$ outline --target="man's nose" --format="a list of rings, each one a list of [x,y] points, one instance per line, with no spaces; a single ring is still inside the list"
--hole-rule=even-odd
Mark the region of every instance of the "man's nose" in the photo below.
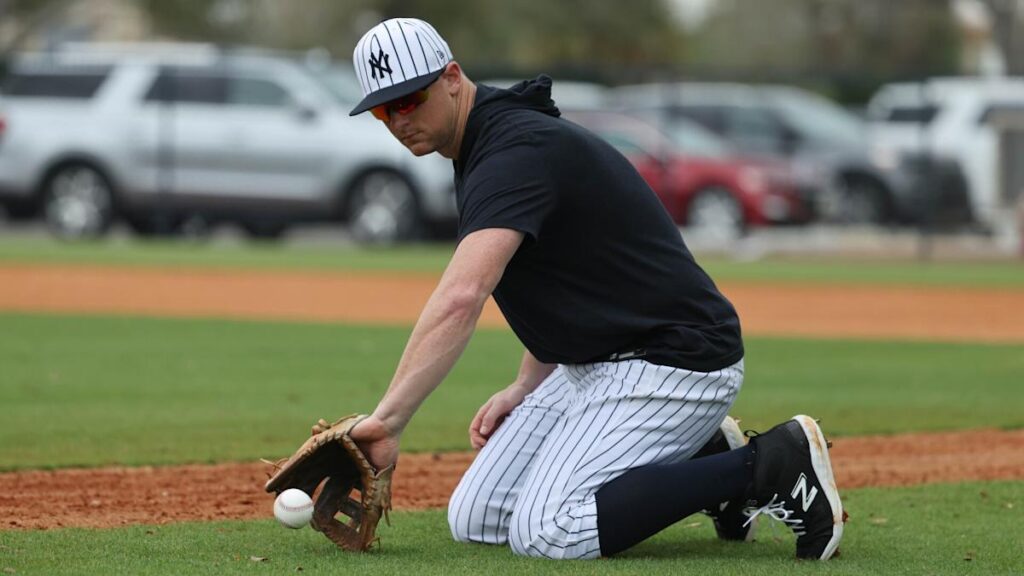
[[[397,111],[393,109],[389,109],[389,122],[393,127],[398,128],[410,122],[406,116],[401,114]]]

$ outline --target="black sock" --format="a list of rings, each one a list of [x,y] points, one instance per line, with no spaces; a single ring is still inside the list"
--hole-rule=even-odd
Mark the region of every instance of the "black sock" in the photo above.
[[[601,488],[596,494],[599,540],[602,555],[607,557],[627,549],[691,514],[716,506],[723,502],[745,497],[745,492],[752,479],[752,450],[750,445],[714,455],[668,465],[651,465],[631,470]]]

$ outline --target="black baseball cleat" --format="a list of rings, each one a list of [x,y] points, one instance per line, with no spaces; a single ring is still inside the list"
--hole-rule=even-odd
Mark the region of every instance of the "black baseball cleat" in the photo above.
[[[843,533],[844,514],[829,457],[827,443],[817,422],[808,416],[798,415],[788,421],[752,438],[754,453],[754,474],[752,496],[756,507],[744,512],[752,519],[763,513],[788,525],[797,536],[797,558],[828,560],[836,551]]]
[[[745,502],[741,501],[731,502],[727,501],[719,504],[716,508],[704,511],[713,521],[716,532],[719,538],[723,540],[740,541],[752,541],[756,527],[756,520],[750,518],[744,514]],[[720,453],[746,445],[747,440],[738,425],[738,421],[727,415],[719,428],[709,441],[695,454],[693,458],[708,456]]]

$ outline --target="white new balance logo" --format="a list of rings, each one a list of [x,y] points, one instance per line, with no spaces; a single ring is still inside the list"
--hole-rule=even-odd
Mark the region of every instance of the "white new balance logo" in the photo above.
[[[791,497],[796,498],[801,494],[801,502],[803,511],[806,512],[814,500],[818,493],[818,489],[814,486],[808,492],[807,478],[805,474],[801,473],[791,492]]]

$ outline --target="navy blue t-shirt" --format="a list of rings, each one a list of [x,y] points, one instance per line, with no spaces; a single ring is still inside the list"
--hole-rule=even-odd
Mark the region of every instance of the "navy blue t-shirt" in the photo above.
[[[543,76],[505,90],[479,85],[455,166],[460,238],[485,228],[507,228],[524,232],[525,240],[508,264],[493,296],[511,327],[528,350],[541,362],[567,364],[600,361],[612,354],[639,352],[653,363],[707,372],[727,367],[744,356],[739,320],[733,307],[694,260],[662,204],[626,158],[598,137],[561,117],[550,97],[550,79]]]

